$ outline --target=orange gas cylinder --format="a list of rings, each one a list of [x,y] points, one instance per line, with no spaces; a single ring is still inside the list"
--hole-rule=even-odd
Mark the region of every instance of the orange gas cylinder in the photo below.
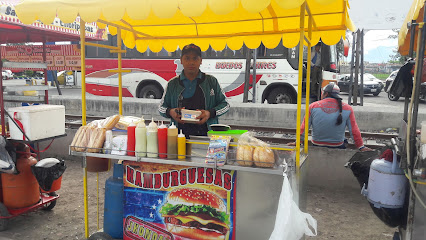
[[[37,160],[33,157],[32,157],[28,146],[26,144],[23,150],[21,146],[16,147],[18,152],[17,155],[17,164],[16,166],[19,173],[18,175],[2,173],[1,176],[3,199],[4,205],[8,208],[22,208],[31,206],[35,204],[39,201],[40,197],[39,187],[38,183],[31,170],[31,166],[37,163]]]

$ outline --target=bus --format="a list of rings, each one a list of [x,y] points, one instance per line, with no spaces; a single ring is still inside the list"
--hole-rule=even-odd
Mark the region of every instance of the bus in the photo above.
[[[180,48],[174,52],[161,51],[157,53],[148,50],[142,54],[135,49],[124,48],[127,52],[122,55],[122,68],[131,71],[122,74],[123,97],[160,99],[169,80],[180,73],[184,69],[180,63]],[[255,88],[256,86],[255,102],[275,104],[280,103],[297,103],[298,75],[298,47],[286,48],[280,43],[276,48],[272,49],[265,48],[262,44],[257,50],[256,71]],[[232,50],[228,48],[218,52],[211,48],[202,53],[202,63],[200,70],[217,78],[229,101],[243,102],[246,65],[246,47],[239,50]],[[108,70],[117,69],[116,54],[110,53],[108,49],[86,46],[86,91],[91,94],[102,96],[118,96],[118,74]],[[336,59],[337,55],[336,46],[328,46],[322,43],[321,54],[323,69],[323,79],[329,81],[337,81]],[[253,60],[251,60],[250,86],[248,100],[253,98],[252,86],[253,78]],[[116,36],[109,36],[109,43],[116,43]],[[303,72],[305,79],[306,71]],[[305,50],[305,59],[307,54]]]

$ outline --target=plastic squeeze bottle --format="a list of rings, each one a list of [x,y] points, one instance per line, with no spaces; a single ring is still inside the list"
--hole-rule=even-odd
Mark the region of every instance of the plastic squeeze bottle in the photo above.
[[[186,157],[186,138],[184,134],[182,133],[182,129],[181,129],[177,139],[178,151],[178,159],[185,159]]]
[[[158,130],[157,126],[152,117],[152,120],[148,126],[147,131],[147,156],[150,157],[158,157],[158,138],[157,134]]]
[[[162,158],[167,158],[167,126],[165,125],[164,124],[162,120],[162,124],[159,126],[158,131],[158,145],[159,157]]]
[[[141,120],[138,124],[135,130],[136,146],[135,145],[136,156],[141,157],[146,157],[147,147],[147,131],[144,119],[142,115]]]
[[[178,130],[174,124],[173,121],[172,123],[168,129],[167,136],[167,147],[168,159],[176,159],[177,157],[177,146]]]
[[[131,156],[135,156],[135,130],[136,126],[132,121],[128,127],[127,128],[127,136],[128,134],[127,143],[127,155]]]

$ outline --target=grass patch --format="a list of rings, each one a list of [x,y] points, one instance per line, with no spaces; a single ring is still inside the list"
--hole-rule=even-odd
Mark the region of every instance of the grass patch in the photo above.
[[[377,78],[381,80],[386,80],[386,78],[390,75],[388,74],[371,74],[373,75]]]

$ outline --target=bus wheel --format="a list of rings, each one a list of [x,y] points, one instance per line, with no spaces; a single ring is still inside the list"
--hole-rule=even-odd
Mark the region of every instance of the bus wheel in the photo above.
[[[162,97],[161,92],[155,85],[146,85],[140,90],[139,94],[139,98],[146,98],[155,99],[159,99]]]
[[[291,104],[296,103],[296,99],[293,95],[288,89],[284,88],[280,87],[282,88],[277,88],[272,90],[269,94],[267,99],[269,104]]]
[[[396,101],[400,98],[394,95],[389,92],[388,95],[388,99],[392,101]]]

